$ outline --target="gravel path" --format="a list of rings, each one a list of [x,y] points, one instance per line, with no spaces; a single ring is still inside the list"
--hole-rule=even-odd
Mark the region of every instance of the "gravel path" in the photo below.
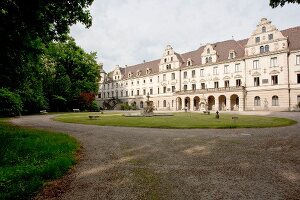
[[[73,136],[79,140],[84,148],[81,161],[76,165],[74,174],[68,190],[56,199],[70,199],[74,200],[85,199],[256,199],[300,199],[300,113],[270,113],[273,115],[291,118],[297,120],[298,124],[288,127],[253,129],[202,129],[184,130],[131,128],[117,127],[103,127],[91,125],[67,124],[50,120],[51,115],[43,115],[29,116],[13,119],[13,123],[24,126],[55,130],[65,132]]]

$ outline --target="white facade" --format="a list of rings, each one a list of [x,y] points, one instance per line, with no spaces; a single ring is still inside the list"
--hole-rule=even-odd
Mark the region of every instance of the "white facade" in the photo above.
[[[266,19],[262,18],[249,39],[236,41],[232,40],[205,45],[194,51],[182,54],[176,53],[170,45],[167,46],[161,59],[122,68],[117,66],[115,70],[107,74],[102,70],[100,74],[99,91],[98,99],[103,106],[110,105],[113,109],[116,99],[135,105],[142,109],[149,93],[150,99],[157,110],[181,110],[185,108],[192,110],[201,110],[205,109],[214,110],[275,110],[282,111],[295,109],[300,100],[300,26],[280,31]]]

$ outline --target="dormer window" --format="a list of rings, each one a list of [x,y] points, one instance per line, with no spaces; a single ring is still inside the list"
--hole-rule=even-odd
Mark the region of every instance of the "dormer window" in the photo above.
[[[206,59],[206,63],[208,63],[208,57],[206,57],[205,61]]]
[[[264,25],[262,28],[262,33],[265,33],[266,31],[266,27]]]
[[[146,74],[150,74],[151,73],[151,69],[147,68],[146,70]]]
[[[129,72],[128,75],[129,78],[132,77],[132,72]]]
[[[259,43],[260,41],[260,37],[256,37],[255,40],[256,43]]]
[[[137,72],[137,76],[141,76],[141,70],[138,70]]]
[[[169,55],[169,53],[171,52],[167,51],[167,55]]]
[[[230,50],[229,53],[229,57],[227,58],[231,59],[233,59],[237,56],[236,55],[234,50]]]
[[[188,59],[187,62],[187,66],[191,66],[192,64],[192,63],[191,59]]]

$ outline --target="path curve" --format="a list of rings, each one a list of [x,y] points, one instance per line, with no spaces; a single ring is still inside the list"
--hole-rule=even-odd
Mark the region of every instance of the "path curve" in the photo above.
[[[58,199],[177,199],[300,199],[300,113],[287,113],[271,113],[271,116],[287,117],[296,120],[298,124],[286,127],[250,129],[191,129],[187,130],[177,129],[131,128],[73,124],[51,121],[52,115],[42,115],[28,116],[12,119],[13,123],[22,126],[65,132],[78,139],[84,148],[82,160],[75,166],[74,179],[70,184],[70,188]]]

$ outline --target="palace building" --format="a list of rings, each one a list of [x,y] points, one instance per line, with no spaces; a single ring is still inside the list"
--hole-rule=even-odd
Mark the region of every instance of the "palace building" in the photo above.
[[[134,105],[139,109],[144,107],[148,94],[152,103],[156,110],[181,110],[185,108],[196,111],[209,110],[220,111],[229,110],[256,110],[287,111],[296,109],[300,101],[300,26],[279,31],[267,18],[262,18],[250,38],[239,40],[229,40],[205,45],[196,50],[182,54],[177,53],[169,44],[165,49],[161,58],[156,60],[135,65],[122,67],[117,66],[112,72],[107,73],[102,69],[100,75],[98,100],[103,107],[112,109],[122,102]]]

